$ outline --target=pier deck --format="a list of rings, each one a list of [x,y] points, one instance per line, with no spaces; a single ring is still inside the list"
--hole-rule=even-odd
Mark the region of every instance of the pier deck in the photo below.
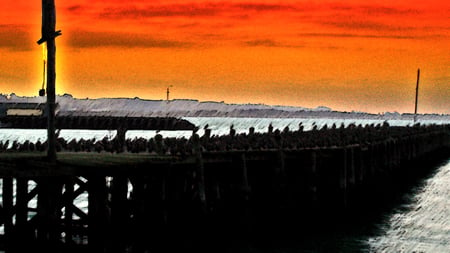
[[[170,154],[156,148],[151,152],[134,153],[88,152],[58,152],[56,164],[47,162],[44,152],[0,152],[0,174],[2,185],[1,221],[4,226],[3,248],[11,252],[22,252],[36,247],[47,252],[70,251],[78,247],[84,247],[93,252],[142,252],[164,248],[166,240],[186,240],[193,237],[201,237],[231,235],[249,236],[270,231],[281,231],[290,224],[306,230],[306,224],[344,213],[356,206],[364,205],[370,200],[383,199],[383,188],[389,184],[402,184],[402,179],[417,173],[421,168],[411,166],[417,159],[438,154],[449,157],[450,134],[447,126],[421,129],[397,128],[383,130],[370,141],[336,146],[293,147],[288,141],[307,134],[290,132],[269,134],[279,145],[274,148],[254,148],[245,141],[256,136],[231,136],[223,138],[228,150],[208,150],[210,137],[202,139],[194,136],[190,142],[191,152]],[[323,137],[322,141],[314,139],[311,143],[329,143],[330,133],[343,133],[336,129],[312,134]],[[76,203],[83,195],[85,199],[82,206]],[[358,134],[357,130],[348,130],[350,134]],[[261,142],[267,136],[261,135]]]

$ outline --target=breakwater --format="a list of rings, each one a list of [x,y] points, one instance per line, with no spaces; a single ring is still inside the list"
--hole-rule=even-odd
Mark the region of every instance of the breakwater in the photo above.
[[[175,244],[182,248],[193,242],[207,244],[219,238],[285,235],[294,228],[297,234],[306,233],[321,223],[326,226],[328,218],[354,214],[355,210],[381,200],[380,194],[389,194],[382,190],[393,184],[403,184],[401,179],[420,172],[408,169],[408,165],[435,154],[447,155],[450,142],[449,126],[390,127],[379,126],[315,129],[309,132],[269,129],[267,133],[236,134],[232,128],[226,136],[194,135],[188,140],[162,139],[158,137],[147,142],[140,140],[129,141],[115,151],[81,152],[61,152],[55,164],[48,163],[40,152],[4,152],[0,154],[0,174],[2,178],[2,199],[1,218],[4,225],[3,246],[8,252],[23,251],[39,248],[48,252],[66,252],[84,250],[95,252],[140,252],[166,250]],[[87,196],[87,209],[76,206],[73,202],[83,194]],[[37,207],[30,207],[29,201],[37,198]],[[35,187],[29,188],[29,181],[35,181]]]

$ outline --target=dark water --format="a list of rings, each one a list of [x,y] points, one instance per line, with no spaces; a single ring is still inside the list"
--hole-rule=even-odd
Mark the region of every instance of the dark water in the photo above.
[[[382,223],[378,224],[380,231],[379,235],[371,237],[367,242],[372,252],[450,252],[450,161],[447,162],[439,167],[437,171],[430,177],[423,181],[410,192],[405,195],[406,201],[384,217]]]
[[[212,252],[290,253],[323,252],[413,252],[444,252],[450,252],[450,160],[446,160],[435,165],[418,178],[410,179],[410,182],[401,188],[396,189],[397,193],[385,197],[387,201],[374,210],[363,210],[355,216],[351,214],[341,219],[335,217],[333,222],[323,224],[319,227],[308,232],[296,233],[305,230],[298,226],[298,231],[291,229],[287,238],[283,230],[283,239],[277,237],[277,231],[265,238],[254,238],[247,240],[224,240],[212,247]]]

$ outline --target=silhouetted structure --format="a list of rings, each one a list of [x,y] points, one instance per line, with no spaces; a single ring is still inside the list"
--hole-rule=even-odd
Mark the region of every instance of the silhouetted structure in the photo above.
[[[417,118],[418,101],[419,84],[420,73],[420,69],[418,69],[417,76],[416,88],[415,99],[415,105],[414,118],[414,122],[416,122]]]
[[[46,90],[47,98],[47,118],[48,144],[49,142],[47,156],[50,161],[56,161],[56,146],[55,123],[54,123],[56,103],[55,91],[56,69],[56,51],[55,38],[61,35],[61,31],[55,31],[56,21],[56,13],[54,0],[42,0],[42,21],[41,38],[37,43],[40,45],[46,42],[47,54],[47,86]]]
[[[57,163],[47,163],[41,154],[45,149],[46,143],[0,143],[0,175],[3,180],[3,206],[0,211],[5,228],[4,247],[9,251],[46,250],[46,252],[88,250],[92,252],[122,252],[171,251],[174,245],[191,240],[206,244],[212,239],[222,238],[232,234],[236,236],[255,236],[292,230],[292,225],[300,233],[308,233],[308,229],[329,218],[344,215],[348,211],[374,202],[387,184],[402,184],[404,178],[421,171],[423,167],[413,168],[418,159],[437,153],[447,158],[450,141],[450,125],[391,127],[386,123],[382,125],[338,127],[325,127],[306,132],[285,130],[262,133],[237,134],[230,129],[230,134],[222,136],[198,136],[194,131],[191,138],[163,138],[160,134],[150,139],[139,138],[126,140],[123,146],[116,146],[116,140],[65,140],[58,138],[57,147],[60,152]],[[86,193],[88,206],[85,210],[74,202]],[[30,208],[29,201],[37,197],[37,208]],[[33,189],[28,186],[31,180],[38,185]],[[13,178],[17,187],[13,189]],[[12,200],[16,195],[16,205]]]

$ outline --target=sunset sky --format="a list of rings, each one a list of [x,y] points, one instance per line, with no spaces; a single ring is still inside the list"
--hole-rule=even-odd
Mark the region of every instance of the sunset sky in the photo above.
[[[339,111],[392,112],[413,112],[417,69],[421,69],[419,113],[450,113],[450,0],[389,0],[367,1],[354,0],[342,1],[285,0],[281,1],[241,0],[224,1],[204,0],[87,0],[69,1],[55,0],[57,11],[57,30],[61,29],[63,35],[57,38],[57,94],[69,93],[78,98],[119,97],[139,97],[145,99],[164,99],[167,86],[171,86],[171,98],[186,98],[204,101],[224,101],[228,103],[258,103],[309,107],[326,106]],[[0,93],[15,93],[21,96],[36,96],[42,82],[42,48],[35,43],[40,37],[41,13],[41,0],[0,0],[2,4],[0,11]]]

